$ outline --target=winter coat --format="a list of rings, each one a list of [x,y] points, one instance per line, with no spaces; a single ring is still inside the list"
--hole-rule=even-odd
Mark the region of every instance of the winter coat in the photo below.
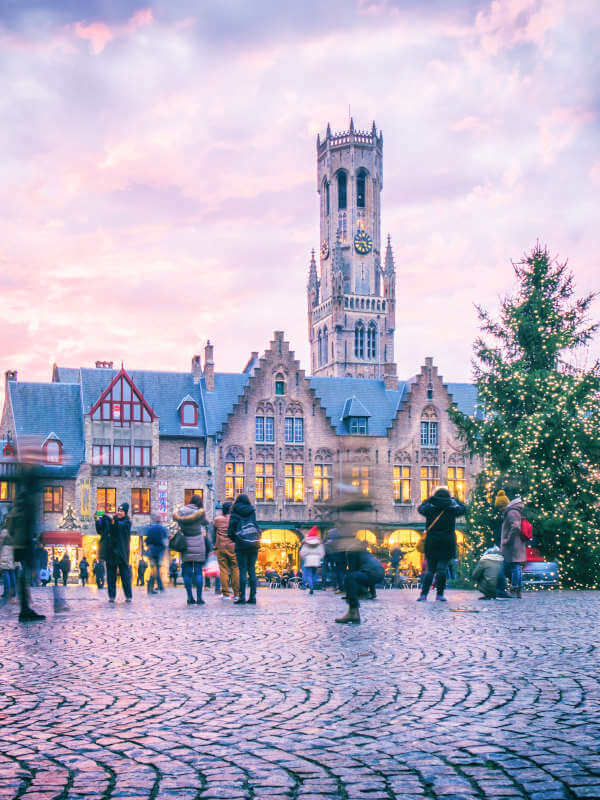
[[[97,579],[104,579],[105,575],[105,569],[103,561],[98,561],[93,565],[93,570],[94,574]]]
[[[391,563],[392,567],[398,567],[404,556],[403,552],[400,548],[396,548],[392,549],[391,554],[390,552],[391,558]]]
[[[60,568],[63,574],[64,575],[68,575],[71,569],[71,563],[69,558],[65,554],[60,562]]]
[[[145,573],[148,567],[148,565],[146,561],[142,559],[138,562],[137,571],[138,577],[142,579],[143,581]]]
[[[507,505],[505,509],[501,532],[501,552],[506,563],[522,563],[526,562],[526,543],[528,541],[521,531],[521,521],[523,517],[524,503],[520,498],[515,498]]]
[[[303,567],[319,567],[325,556],[325,548],[319,537],[311,537],[305,539],[300,549],[300,559],[301,557]]]
[[[447,490],[438,490],[434,495],[419,506],[418,512],[426,518],[425,556],[428,562],[456,559],[456,545],[455,522],[457,517],[465,515],[466,507],[463,503],[451,497]]]
[[[342,545],[342,533],[338,528],[334,527],[328,530],[324,540],[324,544],[327,555],[330,556],[343,552]]]
[[[504,558],[497,547],[495,552],[485,552],[480,559],[475,569],[472,574],[472,579],[480,590],[485,596],[492,597],[496,595],[497,578],[504,567]]]
[[[89,576],[89,565],[87,561],[88,560],[82,559],[79,564],[79,569],[80,575],[81,577],[85,577],[87,579]]]
[[[215,536],[215,550],[234,554],[234,542],[227,536],[230,517],[230,515],[219,515],[214,517],[213,521]]]
[[[169,572],[170,576],[178,576],[179,572],[179,568],[178,564],[176,560],[172,560],[170,563],[169,568]]]
[[[61,564],[59,560],[55,559],[54,559],[52,567],[52,573],[53,579],[57,580],[60,578],[61,572]]]
[[[177,521],[186,539],[187,549],[182,555],[182,562],[195,562],[204,563],[206,560],[211,547],[206,534],[207,522],[204,510],[192,504],[181,508],[173,514],[173,519]]]
[[[129,563],[131,526],[131,520],[126,516],[123,518],[116,517],[111,521],[108,517],[104,516],[96,520],[96,530],[101,535],[99,552],[101,559],[113,564],[119,562]]]
[[[14,548],[12,543],[12,539],[7,529],[3,529],[0,533],[0,571],[5,570],[15,570],[14,552]]]
[[[236,500],[231,510],[228,528],[228,536],[235,544],[235,548],[243,551],[252,550],[256,550],[255,546],[246,544],[238,539],[237,534],[244,524],[248,522],[252,522],[257,526],[255,510],[248,499],[241,495]]]
[[[154,560],[161,560],[168,540],[168,532],[164,526],[157,522],[150,525],[146,530],[145,542],[150,558]]]
[[[350,572],[358,571],[366,573],[368,575],[371,585],[375,585],[384,580],[385,575],[385,571],[380,561],[371,553],[365,549],[361,549],[347,552],[346,556],[348,568]]]

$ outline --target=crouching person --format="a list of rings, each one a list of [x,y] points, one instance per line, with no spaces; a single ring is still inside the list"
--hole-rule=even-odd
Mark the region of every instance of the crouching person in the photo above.
[[[496,599],[498,578],[503,573],[504,567],[504,559],[498,547],[494,546],[485,551],[481,557],[472,575],[472,579],[483,596],[479,599],[483,600]]]
[[[360,624],[359,603],[359,593],[361,589],[367,589],[371,597],[375,597],[375,586],[384,579],[385,571],[380,561],[366,549],[366,545],[363,541],[355,539],[350,550],[346,552],[346,559],[348,567],[348,572],[345,579],[345,585],[348,608],[346,615],[335,620],[336,623],[345,624]]]

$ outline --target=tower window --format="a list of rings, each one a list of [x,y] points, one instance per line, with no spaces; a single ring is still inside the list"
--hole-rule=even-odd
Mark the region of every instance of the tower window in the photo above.
[[[338,210],[347,209],[347,176],[345,172],[340,172],[337,177],[338,185]]]
[[[324,187],[325,205],[326,215],[329,216],[330,210],[330,191],[329,182],[325,178]]]
[[[365,208],[366,202],[366,176],[364,172],[360,172],[357,177],[357,208]]]
[[[276,375],[275,382],[275,395],[285,395],[285,380],[283,374],[280,373]]]
[[[374,323],[370,323],[367,332],[367,357],[372,360],[376,359],[377,351],[377,331],[376,327]]]
[[[429,383],[427,389],[427,399],[432,401],[433,397],[433,387],[432,383]]]
[[[355,328],[355,336],[354,349],[355,357],[360,358],[364,358],[364,326],[360,321]]]

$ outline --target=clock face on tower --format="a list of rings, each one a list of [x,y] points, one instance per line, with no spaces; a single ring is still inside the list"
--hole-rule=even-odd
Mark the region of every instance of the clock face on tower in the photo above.
[[[372,239],[369,234],[362,230],[358,230],[354,238],[354,245],[356,252],[361,255],[365,255],[369,253],[372,249]]]
[[[321,244],[320,253],[322,259],[325,260],[328,258],[329,254],[329,245],[327,240],[323,240]]]

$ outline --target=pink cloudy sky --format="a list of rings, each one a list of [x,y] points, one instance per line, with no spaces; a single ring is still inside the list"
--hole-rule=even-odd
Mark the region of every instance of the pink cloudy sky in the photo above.
[[[600,161],[599,140],[600,26],[597,2],[580,0],[339,0],[284,3],[279,0],[163,0],[145,5],[131,0],[9,0],[0,6],[1,205],[0,258],[3,291],[0,324],[3,369],[18,368],[21,380],[48,380],[52,362],[74,366],[109,358],[132,368],[185,369],[207,337],[214,341],[217,370],[240,370],[252,349],[264,350],[275,329],[283,329],[307,368],[306,279],[311,247],[319,247],[314,139],[330,120],[334,131],[346,127],[349,103],[358,128],[370,128],[373,119],[384,134],[383,232],[392,234],[398,277],[397,359],[400,377],[409,377],[430,354],[449,380],[469,380],[472,342],[477,332],[474,302],[493,308],[514,283],[510,262],[540,240],[573,267],[579,294],[598,288]]]

